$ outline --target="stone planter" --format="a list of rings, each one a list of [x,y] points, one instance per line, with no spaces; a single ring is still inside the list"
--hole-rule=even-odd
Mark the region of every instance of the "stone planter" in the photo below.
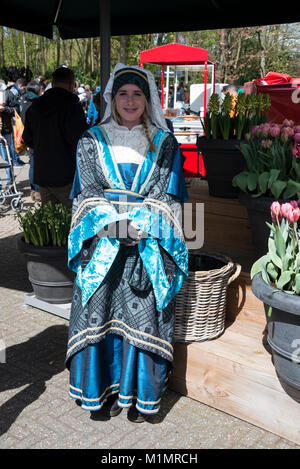
[[[270,224],[272,221],[271,219],[270,208],[275,199],[270,197],[265,197],[263,196],[256,198],[251,197],[251,195],[247,193],[241,192],[238,197],[241,204],[247,208],[250,226],[252,237],[252,242],[259,256],[260,256],[266,253],[268,249],[268,241],[270,230],[266,223],[267,220]]]
[[[197,141],[197,148],[202,154],[209,189],[209,193],[211,196],[227,198],[236,198],[241,190],[232,186],[232,180],[234,176],[244,170],[245,160],[243,155],[238,148],[242,141],[233,139],[229,140],[217,139],[208,139],[205,137],[199,137]]]
[[[265,309],[268,329],[268,335],[267,340],[272,350],[273,363],[280,382],[285,391],[295,400],[300,403],[300,297],[279,291],[273,294],[275,287],[269,286],[262,278],[260,273],[254,276],[252,283],[252,291],[256,297],[263,301]],[[268,314],[269,304],[272,304],[272,310],[270,316]]]
[[[24,237],[20,237],[17,242],[17,246],[19,250],[26,258],[29,277],[36,298],[49,303],[58,304],[70,303],[72,299],[74,273],[67,267],[67,247],[39,247],[29,244],[24,241]]]

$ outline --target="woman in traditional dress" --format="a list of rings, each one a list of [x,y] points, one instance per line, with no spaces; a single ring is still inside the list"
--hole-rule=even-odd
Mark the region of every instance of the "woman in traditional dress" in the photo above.
[[[74,180],[72,225],[69,237],[69,266],[76,274],[71,312],[66,363],[70,373],[70,395],[80,403],[82,409],[91,411],[91,418],[101,418],[103,413],[115,416],[128,407],[128,418],[135,422],[142,422],[146,416],[158,412],[163,391],[166,387],[173,360],[174,299],[187,275],[188,267],[188,254],[181,227],[181,202],[187,200],[179,148],[176,140],[168,128],[162,113],[154,78],[150,72],[138,67],[129,67],[118,63],[108,82],[104,96],[107,104],[104,118],[100,124],[88,130],[79,141],[77,153],[77,172]]]

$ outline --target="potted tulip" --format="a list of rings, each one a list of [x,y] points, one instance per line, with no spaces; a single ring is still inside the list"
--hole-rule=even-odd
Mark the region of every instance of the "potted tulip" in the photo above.
[[[262,254],[267,249],[268,230],[264,220],[271,221],[269,214],[271,203],[276,200],[287,201],[300,196],[300,126],[291,121],[285,119],[282,124],[276,124],[264,123],[253,127],[251,132],[247,134],[247,142],[240,144],[240,150],[245,159],[246,165],[244,170],[235,175],[232,182],[233,186],[241,190],[239,197],[240,202],[247,207],[252,234],[253,246]]]
[[[47,205],[39,205],[32,207],[26,212],[22,214],[18,213],[15,215],[18,220],[23,233],[18,239],[17,245],[20,252],[26,257],[29,279],[32,285],[36,298],[51,303],[61,304],[70,302],[72,298],[73,281],[74,275],[67,267],[67,245],[71,219],[71,210],[61,204],[53,206],[50,201]]]
[[[234,198],[238,196],[239,190],[237,187],[233,187],[232,182],[233,177],[244,169],[245,161],[239,149],[241,143],[245,140],[245,136],[255,124],[259,124],[267,119],[267,113],[270,105],[269,96],[260,94],[259,95],[239,93],[235,96],[226,93],[222,105],[218,94],[212,94],[208,104],[207,111],[204,121],[204,126],[205,136],[197,138],[197,146],[202,154],[205,167],[210,196]]]
[[[268,342],[272,350],[274,366],[283,386],[290,395],[300,402],[300,228],[299,224],[300,214],[300,200],[282,204],[275,200],[271,206],[271,216],[272,222],[267,224],[270,230],[267,253],[255,262],[251,269],[252,287],[253,293],[264,302],[268,328]]]

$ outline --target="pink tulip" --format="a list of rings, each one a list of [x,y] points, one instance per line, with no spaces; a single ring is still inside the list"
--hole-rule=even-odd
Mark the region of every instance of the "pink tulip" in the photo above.
[[[260,124],[259,129],[259,135],[263,137],[267,137],[269,136],[269,132],[271,127],[271,124],[267,123],[262,123],[264,124]]]
[[[288,142],[289,139],[287,135],[286,134],[281,132],[280,140],[284,143]]]
[[[292,206],[294,208],[298,208],[298,202],[294,200],[293,200],[289,202]]]
[[[300,209],[300,199],[298,199],[297,204],[298,202],[298,206]]]
[[[294,121],[292,120],[284,119],[283,123],[282,121],[282,126],[285,127],[293,127],[294,125]]]
[[[282,204],[281,207],[282,215],[286,218],[288,218],[288,214],[293,210],[293,208],[291,204],[287,202],[287,203]]]
[[[276,201],[272,203],[270,208],[271,210],[271,217],[273,221],[276,221],[278,216],[278,219],[281,219],[282,217],[281,205],[280,204],[278,201]]]
[[[292,223],[297,223],[300,217],[300,208],[296,207],[298,208],[294,208],[291,213],[290,216],[289,222]]]
[[[298,143],[296,143],[293,148],[292,152],[293,154],[296,158],[296,159],[300,158],[300,144]]]
[[[287,135],[288,138],[290,138],[294,136],[294,131],[292,127],[290,127],[286,126],[288,127],[283,127],[281,130],[282,134]]]
[[[297,223],[300,217],[300,209],[299,207],[295,207],[295,209],[291,203],[285,203],[281,205],[282,215],[287,219],[289,223],[294,224],[292,223]]]
[[[255,126],[253,126],[251,130],[251,135],[254,136],[256,135],[259,128],[259,126],[257,125]]]
[[[271,136],[277,138],[275,137],[279,137],[281,128],[280,127],[279,125],[274,125],[270,128],[269,132]]]
[[[265,140],[263,140],[262,139],[261,144],[263,148],[267,149],[271,147],[273,142],[271,141],[273,140],[267,139]]]
[[[300,143],[300,129],[298,132],[294,134],[294,140],[296,143]]]

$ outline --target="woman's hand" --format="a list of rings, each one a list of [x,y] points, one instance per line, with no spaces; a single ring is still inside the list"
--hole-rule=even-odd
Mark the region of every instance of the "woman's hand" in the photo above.
[[[134,246],[138,244],[141,239],[142,235],[142,230],[141,232],[140,228],[135,222],[131,221],[130,221],[128,225],[128,238],[132,239],[132,242],[130,243],[126,243],[127,246]]]

